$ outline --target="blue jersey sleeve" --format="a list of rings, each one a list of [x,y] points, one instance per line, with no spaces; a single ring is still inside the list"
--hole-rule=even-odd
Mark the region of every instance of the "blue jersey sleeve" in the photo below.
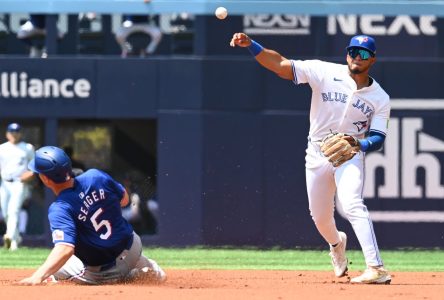
[[[102,173],[105,177],[107,182],[106,182],[109,187],[117,194],[115,195],[119,195],[119,201],[123,198],[125,189],[122,184],[121,184],[116,181],[108,174],[102,171]]]
[[[57,202],[55,202],[50,206],[48,215],[52,236],[53,242],[55,245],[59,243],[67,244],[75,246],[76,241],[76,227],[74,219],[73,219],[69,205],[64,204]]]

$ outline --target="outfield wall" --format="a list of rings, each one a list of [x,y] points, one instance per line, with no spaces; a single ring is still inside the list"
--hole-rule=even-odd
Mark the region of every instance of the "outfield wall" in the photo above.
[[[0,86],[0,117],[11,119],[44,119],[46,143],[55,143],[54,134],[57,130],[57,119],[110,119],[133,118],[157,120],[157,150],[158,196],[161,210],[159,234],[148,241],[160,245],[186,245],[205,244],[212,245],[301,246],[315,247],[324,245],[309,216],[304,173],[304,153],[308,130],[309,88],[295,86],[260,68],[251,57],[194,57],[185,58],[127,59],[78,59],[74,58],[24,59],[1,59]],[[443,247],[444,191],[442,164],[444,160],[444,134],[441,128],[444,109],[442,87],[443,61],[389,61],[382,58],[374,68],[373,75],[394,99],[389,136],[384,151],[367,155],[367,204],[375,220],[375,227],[381,247]],[[351,233],[351,226],[338,214],[338,223],[341,229]],[[350,234],[350,246],[358,247],[355,235]]]

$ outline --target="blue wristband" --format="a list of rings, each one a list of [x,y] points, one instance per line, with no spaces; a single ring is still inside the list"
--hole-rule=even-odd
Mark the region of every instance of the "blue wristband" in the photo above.
[[[256,56],[264,50],[263,46],[253,40],[251,40],[251,45],[247,47],[247,48],[253,56]]]
[[[379,150],[382,147],[385,140],[385,135],[382,134],[377,132],[370,132],[368,137],[363,139],[359,139],[359,142],[361,146],[361,150],[364,152],[370,152]]]
[[[366,139],[359,139],[358,141],[360,145],[360,150],[364,152],[366,152],[368,149],[370,145],[370,142]]]

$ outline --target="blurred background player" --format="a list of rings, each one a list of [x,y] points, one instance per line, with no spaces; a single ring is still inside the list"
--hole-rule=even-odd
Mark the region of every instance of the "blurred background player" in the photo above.
[[[4,247],[13,251],[17,249],[21,241],[21,237],[19,233],[19,214],[25,198],[29,196],[27,183],[32,179],[33,173],[27,169],[27,165],[34,157],[34,146],[21,140],[21,126],[15,122],[8,125],[6,134],[7,142],[0,145],[0,168],[1,176],[0,197],[1,209],[6,225],[6,232],[3,238],[4,243]]]
[[[44,39],[46,35],[46,14],[30,14],[29,20],[22,24],[17,32],[17,38],[22,41],[28,46],[29,50],[29,57],[34,58],[47,58],[47,53]],[[63,35],[57,28],[58,32],[58,38],[61,39]]]
[[[56,280],[72,280],[77,283],[90,284],[96,284],[115,283],[140,277],[158,283],[166,280],[166,274],[157,264],[154,260],[146,258],[142,253],[142,244],[139,235],[134,232],[132,227],[122,216],[121,208],[129,204],[128,194],[124,187],[107,174],[97,169],[91,169],[74,178],[72,173],[71,160],[61,148],[50,146],[46,146],[36,150],[35,159],[30,162],[28,166],[33,172],[38,174],[44,185],[52,190],[57,197],[49,208],[48,215],[54,246],[46,261],[28,278],[23,279],[20,283],[24,285],[35,285],[43,282],[50,277]]]
[[[42,14],[30,14],[30,16],[29,20],[22,24],[18,32],[17,33],[17,38],[22,39],[27,39],[38,35],[42,35],[41,36],[45,35],[45,31],[46,15]]]
[[[156,186],[154,181],[150,177],[146,178],[141,172],[134,171],[127,172],[121,181],[127,191],[129,196],[130,204],[122,209],[122,216],[131,224],[135,231],[141,234],[156,234],[157,232],[159,208],[156,195]]]
[[[126,57],[130,54],[137,54],[132,52],[134,52],[133,45],[128,41],[128,37],[136,33],[140,33],[148,35],[150,37],[150,41],[141,54],[142,57],[146,54],[150,55],[154,53],[158,46],[162,38],[162,33],[160,29],[148,15],[123,15],[123,20],[122,25],[116,32],[116,39],[122,49],[121,56]]]
[[[30,14],[30,19],[20,26],[20,28],[17,33],[17,38],[23,41],[29,48],[29,56],[34,58],[46,56],[43,39],[46,33],[45,27],[46,21],[46,15],[42,14]],[[39,43],[36,42],[38,39]]]

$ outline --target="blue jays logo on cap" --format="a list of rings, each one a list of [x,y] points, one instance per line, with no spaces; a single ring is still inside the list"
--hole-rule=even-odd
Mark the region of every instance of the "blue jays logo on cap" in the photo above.
[[[365,42],[368,42],[368,37],[366,36],[359,36],[355,38],[359,41],[360,45],[361,44]]]
[[[348,50],[349,48],[356,47],[368,50],[369,51],[373,54],[377,53],[376,52],[376,47],[374,38],[371,37],[366,35],[359,35],[351,38],[349,46],[346,49]]]

